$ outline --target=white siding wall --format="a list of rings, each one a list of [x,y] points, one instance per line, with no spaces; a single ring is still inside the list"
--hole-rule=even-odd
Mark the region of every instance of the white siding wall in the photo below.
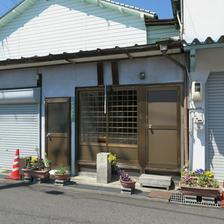
[[[224,21],[223,17],[224,1],[222,0],[184,0],[184,38],[187,42],[191,42],[194,38],[198,38],[200,41],[204,41],[208,36],[212,37],[214,40],[218,40],[221,35],[223,35],[224,31]]]
[[[38,56],[52,54],[67,52],[75,52],[81,50],[88,50],[100,48],[111,48],[117,46],[123,47],[138,44],[146,44],[146,30],[144,20],[137,16],[131,15],[123,14],[117,10],[106,8],[102,8],[96,5],[76,0],[52,0],[48,1],[44,0],[39,0],[21,15],[13,20],[4,27],[0,29],[0,59],[27,57],[38,55]]]

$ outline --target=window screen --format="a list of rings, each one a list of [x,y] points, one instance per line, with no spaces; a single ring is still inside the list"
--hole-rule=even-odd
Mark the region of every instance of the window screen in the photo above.
[[[114,88],[108,91],[107,98],[107,114],[104,113],[104,103],[105,97],[104,90],[97,90],[80,91],[79,98],[79,107],[80,137],[81,143],[98,143],[121,144],[137,144],[137,91],[134,89],[119,89]]]

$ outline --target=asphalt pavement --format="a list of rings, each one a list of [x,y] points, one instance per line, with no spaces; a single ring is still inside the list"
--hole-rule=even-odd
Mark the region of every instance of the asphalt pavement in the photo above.
[[[109,195],[104,192],[83,190],[74,188],[45,185],[39,184],[25,185],[19,182],[11,183],[0,182],[0,224],[46,224],[107,224],[164,224],[168,223],[175,224],[212,224],[224,224],[224,209],[219,208],[209,208],[171,204],[167,202],[159,202],[148,199],[138,198],[116,194]]]

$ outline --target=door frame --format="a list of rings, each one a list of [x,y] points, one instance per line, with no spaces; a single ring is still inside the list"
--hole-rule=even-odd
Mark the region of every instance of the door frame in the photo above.
[[[86,91],[104,91],[104,87],[100,86],[93,86],[89,87],[76,87],[75,90],[75,99],[76,103],[75,116],[75,141],[76,149],[77,149],[75,154],[76,158],[75,161],[77,170],[79,166],[82,166],[96,168],[96,162],[94,161],[79,160],[80,146],[80,109],[79,105],[80,101],[79,96],[81,92]],[[118,165],[122,168],[126,168],[136,170],[141,170],[141,168],[139,160],[139,149],[138,132],[137,135],[137,144],[132,148],[137,148],[138,150],[138,154],[137,152],[138,158],[137,163],[133,164],[128,164],[122,161]],[[109,85],[107,86],[113,89],[113,88],[117,90],[129,90],[130,88],[134,88],[137,92],[137,100],[138,98],[138,90],[141,88],[140,85],[120,85],[112,86],[114,85]],[[111,145],[106,142],[107,143],[98,143],[99,148],[100,147],[105,147],[105,151],[109,151],[108,150]],[[137,106],[138,104],[138,99],[137,101]]]
[[[146,140],[147,140],[147,136],[146,127],[148,119],[147,110],[148,105],[147,96],[147,92],[148,88],[156,88],[175,87],[179,89],[179,124],[178,122],[179,128],[178,140],[179,146],[179,151],[180,169],[176,170],[156,170],[156,171],[167,172],[171,172],[180,173],[182,165],[184,164],[184,125],[183,120],[184,112],[184,108],[183,104],[184,100],[184,85],[181,81],[177,83],[151,84],[137,84],[119,85],[119,87],[135,87],[137,90],[137,104],[138,110],[137,108],[138,117],[137,115],[138,121],[138,135],[137,139],[138,143],[138,152],[139,162],[138,166],[127,165],[120,168],[134,169],[138,169],[141,173],[145,173],[145,171],[150,171],[154,172],[155,170],[148,170],[145,165],[146,161],[145,153],[148,148]],[[76,147],[75,156],[75,161],[76,169],[78,169],[78,165],[82,165],[91,167],[95,167],[97,164],[90,162],[79,163],[78,157],[79,151],[79,130],[80,126],[79,121],[79,109],[76,105],[75,111],[75,149]],[[77,106],[79,104],[79,92],[83,90],[92,90],[97,88],[101,89],[104,87],[96,86],[86,86],[82,87],[76,87],[74,92],[75,94],[75,101]]]
[[[67,155],[69,167],[71,170],[71,97],[46,97],[44,101],[45,105],[45,152],[48,154],[47,134],[48,126],[48,121],[47,123],[48,118],[49,114],[48,116],[47,104],[50,103],[66,103],[67,107],[66,106],[67,114],[67,120],[68,126],[67,130],[68,136],[67,140],[68,150]]]

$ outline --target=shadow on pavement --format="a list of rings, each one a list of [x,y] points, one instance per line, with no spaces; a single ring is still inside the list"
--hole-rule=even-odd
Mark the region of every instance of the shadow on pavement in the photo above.
[[[35,184],[35,182],[28,183],[22,182],[9,182],[11,183],[4,182],[0,182],[0,190],[15,188],[20,187],[29,186]]]
[[[51,190],[53,191],[47,191],[44,193],[48,194],[55,195],[61,195],[65,193],[61,191]]]

